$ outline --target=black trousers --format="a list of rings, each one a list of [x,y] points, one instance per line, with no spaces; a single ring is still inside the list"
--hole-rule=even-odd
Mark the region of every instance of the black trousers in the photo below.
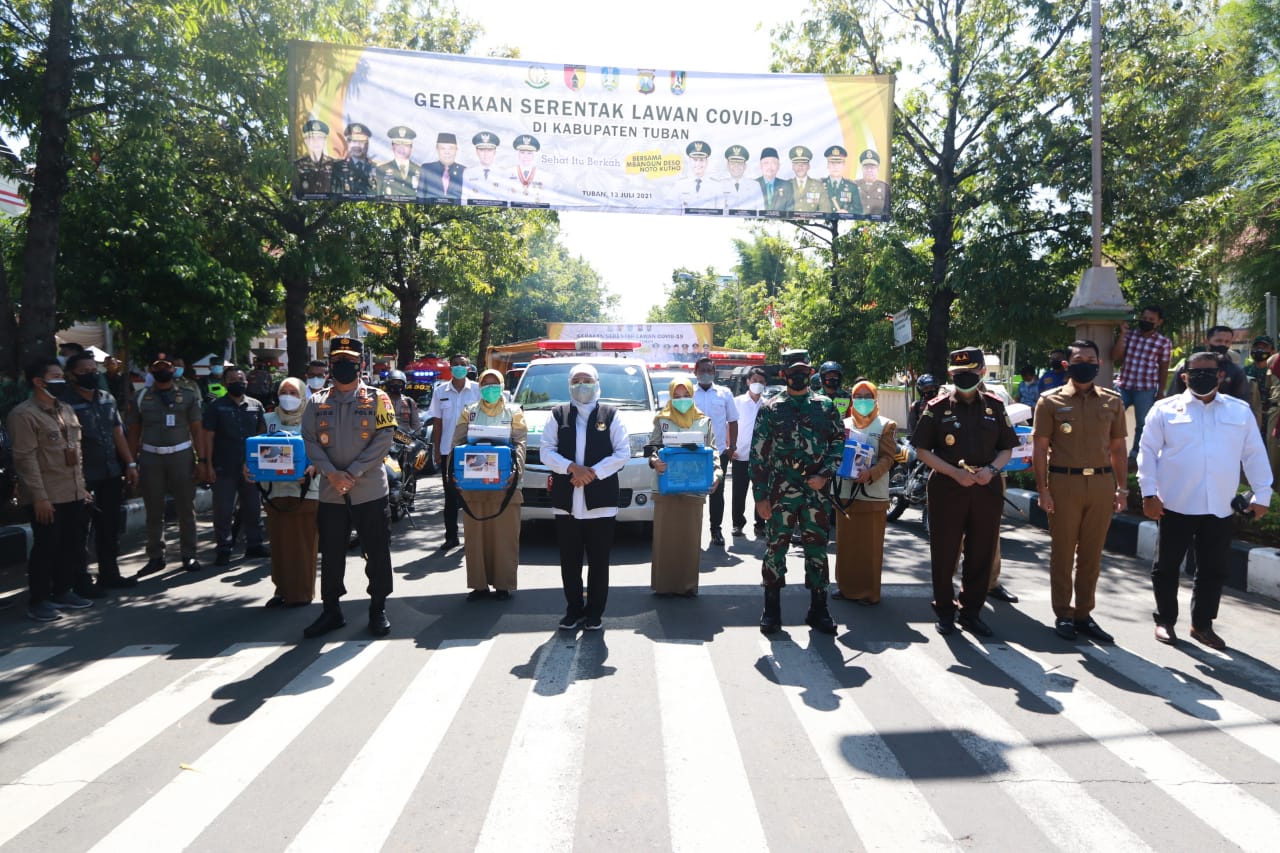
[[[735,528],[745,528],[746,524],[745,508],[747,499],[751,492],[751,486],[749,462],[741,460],[732,460],[732,500],[731,513],[732,523]],[[755,510],[753,501],[753,509],[754,525],[764,524],[763,520]]]
[[[355,505],[321,502],[318,507],[317,518],[321,564],[321,598],[326,608],[336,607],[340,598],[347,593],[345,585],[345,563],[351,531],[355,530],[366,559],[365,572],[368,582],[367,590],[372,608],[381,608],[392,590],[392,566],[389,548],[390,530],[390,514],[387,496]]]
[[[725,494],[724,481],[723,476],[717,487],[710,495],[708,503],[709,525],[710,531],[717,532],[721,530],[724,512]],[[722,471],[727,471],[732,451],[726,451],[720,455],[718,463]]]
[[[120,525],[123,503],[123,479],[119,476],[86,482],[86,487],[93,497],[93,504],[89,511],[89,526],[91,527],[100,578],[120,578],[118,562]]]
[[[1221,518],[1214,515],[1185,515],[1166,509],[1160,521],[1156,557],[1152,572],[1152,584],[1156,605],[1153,617],[1157,624],[1175,625],[1178,615],[1178,596],[1180,567],[1189,549],[1193,547],[1197,562],[1191,604],[1191,624],[1198,629],[1210,628],[1218,613],[1223,585],[1226,577],[1233,524],[1233,517]]]
[[[452,453],[443,456],[441,460],[441,473],[444,486],[444,503],[443,516],[446,539],[458,539],[458,520],[460,508],[457,491],[452,481],[453,475],[453,460]]]
[[[85,570],[88,509],[83,500],[53,505],[54,517],[51,523],[42,523],[36,520],[34,509],[29,507],[33,543],[27,564],[28,584],[30,603],[35,604],[71,590]]]
[[[571,617],[600,618],[605,610],[609,587],[610,551],[616,525],[616,517],[578,519],[570,515],[557,515],[555,519],[557,538],[560,551],[562,580],[567,606],[567,615]],[[587,599],[584,607],[582,572],[585,553],[588,568]]]
[[[928,482],[928,507],[931,525],[930,548],[934,611],[941,620],[954,618],[956,597],[953,580],[963,540],[963,557],[961,589],[958,597],[961,612],[968,616],[977,616],[984,605],[997,542],[1003,505],[1003,478],[995,477],[986,485],[962,486],[943,474],[934,474]]]
[[[264,536],[261,518],[261,499],[257,485],[246,480],[242,472],[217,472],[212,488],[213,506],[213,520],[216,548],[220,551],[231,551],[234,544],[234,521],[236,517],[236,503],[239,498],[239,519],[245,531],[247,546],[259,546],[263,544]]]

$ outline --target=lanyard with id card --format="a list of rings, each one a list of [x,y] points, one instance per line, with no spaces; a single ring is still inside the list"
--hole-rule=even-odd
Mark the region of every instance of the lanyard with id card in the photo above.
[[[165,426],[171,428],[176,426],[176,418],[175,414],[171,413],[167,413],[165,416]]]

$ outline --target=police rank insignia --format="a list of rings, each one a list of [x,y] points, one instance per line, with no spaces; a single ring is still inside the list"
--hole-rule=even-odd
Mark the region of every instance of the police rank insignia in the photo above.
[[[948,446],[953,446],[956,442],[955,436],[951,434],[947,434],[944,439],[945,444]]]
[[[1060,425],[1060,430],[1065,434],[1070,434],[1073,428],[1071,423],[1065,422]]]
[[[398,422],[392,405],[389,396],[382,392],[378,392],[377,412],[375,420],[375,428],[380,430],[385,428],[394,427]]]

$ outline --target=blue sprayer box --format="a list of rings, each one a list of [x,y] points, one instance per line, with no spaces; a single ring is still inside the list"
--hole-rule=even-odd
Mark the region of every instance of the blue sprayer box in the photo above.
[[[1005,472],[1013,472],[1025,470],[1031,468],[1032,434],[1032,426],[1018,425],[1013,428],[1019,440],[1019,446],[1014,448],[1010,461],[1001,470]]]
[[[703,447],[693,449],[681,447],[664,447],[658,451],[658,458],[666,464],[666,471],[658,475],[659,494],[704,494],[710,492],[714,482],[715,453],[711,448]]]
[[[302,437],[282,432],[275,432],[246,438],[246,463],[255,481],[262,482],[296,481],[300,479],[308,466],[308,459]]]
[[[870,468],[877,449],[868,444],[848,436],[845,441],[843,454],[840,466],[837,472],[839,477],[850,479],[857,477],[862,471]]]
[[[453,451],[453,465],[454,477],[459,488],[469,490],[496,490],[505,489],[512,470],[511,447],[503,445],[468,444],[455,447]]]

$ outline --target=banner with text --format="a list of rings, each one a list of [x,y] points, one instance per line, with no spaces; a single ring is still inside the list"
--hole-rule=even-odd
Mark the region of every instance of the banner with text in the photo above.
[[[295,198],[315,200],[374,200],[387,202],[669,214],[792,218],[889,220],[893,78],[802,74],[727,74],[680,70],[567,65],[295,42],[290,47],[291,136]]]

